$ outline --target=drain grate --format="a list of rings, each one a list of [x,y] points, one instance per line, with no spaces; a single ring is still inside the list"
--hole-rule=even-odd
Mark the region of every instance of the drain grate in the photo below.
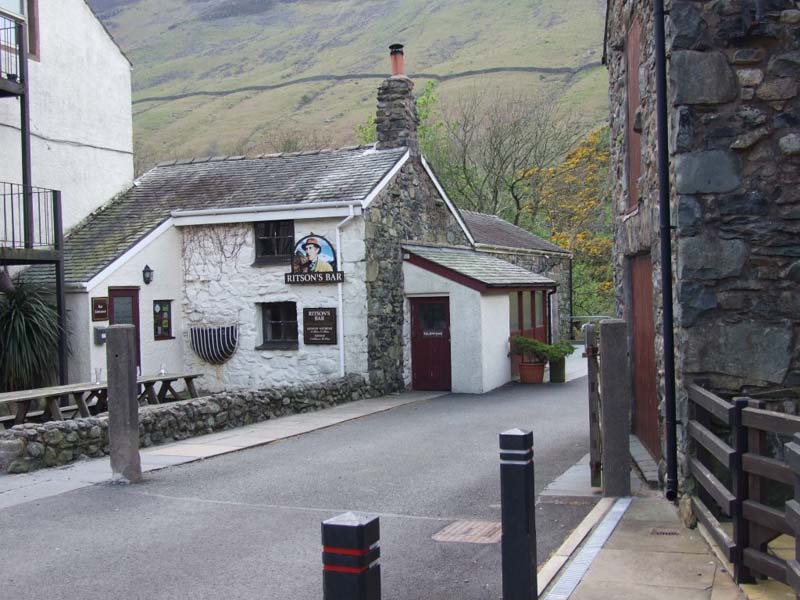
[[[678,530],[672,529],[654,528],[650,530],[650,535],[659,536],[679,536],[680,532]]]
[[[492,544],[499,543],[501,539],[501,523],[497,522],[475,521],[457,521],[452,523],[432,536],[433,540],[439,542],[473,543],[478,544]]]

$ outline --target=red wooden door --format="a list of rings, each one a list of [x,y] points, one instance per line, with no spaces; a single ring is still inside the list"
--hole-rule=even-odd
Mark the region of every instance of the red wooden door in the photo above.
[[[137,366],[141,366],[140,351],[140,333],[139,310],[139,292],[138,288],[109,288],[109,321],[111,325],[127,324],[131,324],[135,326],[135,340],[137,355]]]
[[[643,444],[657,460],[661,457],[661,448],[659,430],[655,350],[655,333],[653,299],[652,265],[650,255],[641,255],[630,260],[631,286],[632,359],[634,404],[633,409],[634,432]]]
[[[522,336],[534,338],[544,343],[548,343],[547,326],[548,318],[547,293],[544,289],[535,291],[516,291],[510,293],[510,337]],[[518,355],[511,355],[512,376],[517,376],[519,372],[519,364],[523,358]]]
[[[451,390],[450,324],[449,313],[449,298],[444,298],[419,298],[411,299],[411,340],[412,386],[414,390]]]

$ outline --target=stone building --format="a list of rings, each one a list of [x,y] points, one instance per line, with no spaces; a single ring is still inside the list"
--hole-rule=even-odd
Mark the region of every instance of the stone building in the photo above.
[[[376,146],[245,157],[216,157],[163,163],[141,177],[129,190],[102,208],[66,238],[65,263],[72,354],[70,380],[104,377],[103,329],[111,322],[137,325],[142,372],[187,371],[204,373],[202,385],[209,389],[259,389],[295,383],[321,382],[352,374],[365,378],[376,392],[409,388],[483,392],[508,382],[512,378],[507,339],[517,329],[545,339],[556,335],[569,318],[558,298],[570,295],[564,280],[571,256],[563,250],[492,216],[459,213],[416,146],[417,120],[412,81],[399,72],[381,84],[378,95]]]
[[[673,253],[672,258],[679,464],[685,447],[682,427],[686,420],[686,385],[696,381],[718,391],[739,394],[800,385],[800,101],[798,97],[800,9],[793,0],[752,0],[700,1],[672,0],[666,15],[667,93]],[[653,2],[641,0],[608,0],[606,56],[610,80],[613,200],[618,311],[631,325],[634,372],[634,423],[637,434],[657,459],[663,457],[663,394],[664,386],[658,190],[656,84]]]

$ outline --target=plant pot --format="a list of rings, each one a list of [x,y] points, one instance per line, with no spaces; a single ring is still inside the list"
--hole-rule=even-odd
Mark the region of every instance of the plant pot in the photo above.
[[[519,374],[521,383],[529,384],[542,383],[544,378],[545,363],[533,363],[521,362],[519,365]]]
[[[565,383],[566,377],[566,358],[560,358],[562,359],[550,360],[550,383]]]

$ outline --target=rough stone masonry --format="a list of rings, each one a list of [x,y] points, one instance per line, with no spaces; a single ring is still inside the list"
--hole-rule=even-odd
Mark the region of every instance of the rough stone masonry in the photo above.
[[[716,390],[740,393],[800,386],[800,99],[797,94],[800,71],[800,8],[794,0],[763,0],[764,18],[757,15],[754,2],[742,0],[675,0],[667,3],[667,27],[672,195],[678,395],[679,447],[684,447],[681,423],[686,423],[686,384],[697,380]],[[632,256],[649,255],[653,265],[656,331],[661,330],[656,151],[655,77],[652,3],[641,0],[612,0],[609,9],[608,43],[617,287],[620,315],[628,317],[631,290],[627,267]],[[636,190],[628,190],[627,73],[630,51],[637,52],[641,67],[632,77],[639,82],[641,102],[634,110],[641,141],[641,173]],[[628,30],[636,17],[642,22],[641,48],[626,48]],[[660,333],[656,336],[658,372],[663,373]],[[640,201],[634,211],[628,207],[628,193],[638,194]],[[659,374],[659,394],[663,399],[663,381]]]
[[[139,446],[144,447],[168,443],[267,420],[291,414],[309,412],[348,402],[376,396],[373,389],[358,375],[349,375],[344,378],[321,384],[274,388],[268,390],[224,392],[205,397],[155,406],[141,407],[139,413]],[[94,417],[18,425],[8,430],[0,431],[0,473],[24,473],[44,467],[62,466],[81,459],[102,457],[109,454],[108,413]]]

